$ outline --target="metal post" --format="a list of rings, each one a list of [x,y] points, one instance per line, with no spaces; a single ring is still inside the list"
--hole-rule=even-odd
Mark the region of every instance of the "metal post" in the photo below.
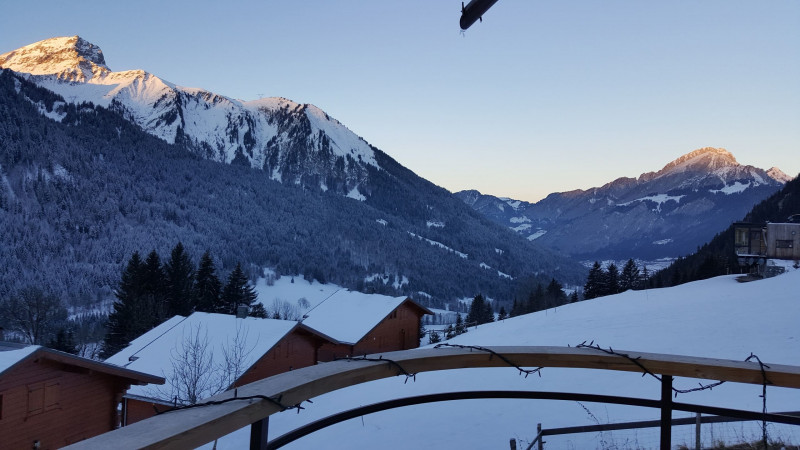
[[[267,417],[251,424],[250,445],[250,450],[267,450],[269,421],[269,417]]]
[[[696,438],[695,449],[697,450],[701,450],[701,413],[697,413],[696,416],[696,421],[695,440]]]
[[[672,387],[673,377],[669,375],[662,375],[661,398],[661,416],[660,439],[660,446],[661,450],[670,450],[671,446],[671,432],[672,410]]]
[[[537,423],[537,435],[539,436],[538,445],[538,450],[543,450],[543,440],[541,423]]]

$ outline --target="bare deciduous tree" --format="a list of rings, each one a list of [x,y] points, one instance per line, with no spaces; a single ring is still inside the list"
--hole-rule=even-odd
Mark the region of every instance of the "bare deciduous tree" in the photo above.
[[[154,397],[184,405],[196,404],[201,400],[226,390],[242,375],[247,368],[248,359],[256,344],[248,346],[247,338],[249,333],[243,321],[237,320],[235,335],[222,346],[222,355],[216,354],[210,341],[207,328],[201,324],[185,330],[182,339],[170,352],[170,360],[171,372],[162,371],[166,382],[164,386],[157,387],[152,393]]]

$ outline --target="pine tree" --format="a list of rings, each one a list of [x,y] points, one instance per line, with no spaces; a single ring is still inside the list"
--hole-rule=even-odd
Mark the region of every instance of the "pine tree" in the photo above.
[[[495,318],[493,308],[491,301],[484,301],[484,307],[480,322],[481,324],[494,322]]]
[[[508,316],[508,315],[504,307],[505,306],[501,306],[500,310],[498,314],[498,321],[502,321],[509,317]]]
[[[584,288],[584,298],[585,300],[596,298],[602,295],[603,285],[603,271],[599,262],[595,261],[593,266],[590,270]]]
[[[107,331],[104,341],[101,357],[108,358],[127,346],[129,342],[150,329],[154,320],[152,308],[146,300],[143,283],[145,267],[141,260],[138,252],[134,252],[123,271],[120,283],[115,292],[116,300],[113,305],[113,310],[109,316],[107,324]]]
[[[620,275],[620,292],[622,292],[636,288],[639,276],[639,270],[636,264],[633,259],[629,259],[626,263]]]
[[[522,312],[516,298],[514,298],[511,310],[509,316],[510,317],[514,317],[518,316],[523,313]]]
[[[176,315],[189,316],[195,308],[195,303],[193,294],[194,270],[193,266],[181,242],[179,242],[172,251],[169,261],[165,263],[163,268],[167,303],[166,312],[167,318]]]
[[[206,251],[201,258],[199,266],[196,274],[193,292],[196,304],[195,310],[205,312],[220,312],[223,308],[221,301],[221,295],[222,285],[215,273],[214,263],[208,251]]]
[[[575,303],[579,301],[578,291],[576,290],[574,290],[570,296],[570,301],[571,303]]]
[[[446,328],[444,332],[445,334],[445,340],[447,340],[451,339],[456,336],[456,333],[454,328],[452,324],[451,324],[446,327]]]
[[[257,295],[252,287],[248,284],[248,280],[243,271],[239,262],[236,267],[229,276],[227,285],[224,287],[222,295],[223,312],[229,314],[236,314],[237,307],[240,305],[245,305],[249,308],[253,307],[257,297]]]
[[[441,338],[439,333],[437,331],[433,330],[429,333],[429,339],[428,343],[431,344],[435,344],[441,342]]]
[[[61,327],[54,338],[50,340],[46,347],[53,349],[72,354],[78,354],[78,350],[75,341],[73,331],[68,327]]]
[[[551,278],[551,281],[546,289],[547,306],[552,307],[559,306],[565,303],[567,299],[566,295],[563,290],[563,286],[557,281],[553,278]]]
[[[148,313],[142,312],[149,321],[146,331],[158,325],[168,318],[166,314],[167,312],[165,281],[165,277],[158,253],[154,249],[148,256],[141,269],[140,284],[144,298],[145,307],[151,311]]]
[[[606,287],[605,289],[606,295],[611,295],[616,294],[620,292],[619,279],[619,273],[618,269],[614,263],[611,263],[608,267],[606,273]]]
[[[454,334],[457,335],[463,334],[467,332],[467,329],[465,324],[462,318],[460,313],[457,313],[457,317],[454,330]]]

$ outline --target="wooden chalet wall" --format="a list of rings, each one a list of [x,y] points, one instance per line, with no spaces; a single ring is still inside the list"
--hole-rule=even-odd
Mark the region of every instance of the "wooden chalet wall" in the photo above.
[[[39,441],[41,450],[55,449],[115,429],[118,422],[117,405],[128,386],[118,377],[41,358],[30,358],[9,369],[0,379],[0,449],[32,449],[35,441]]]
[[[316,348],[321,340],[307,331],[296,328],[282,339],[252,366],[235,382],[234,386],[239,386],[295,369],[310,366],[316,364]]]
[[[766,227],[767,231],[767,256],[772,258],[783,259],[800,259],[800,224],[790,223],[768,223]]]
[[[365,336],[354,345],[326,343],[322,344],[318,351],[318,361],[330,361],[341,357],[411,349],[419,347],[420,320],[424,312],[411,302],[406,301],[386,317]]]
[[[316,348],[322,340],[304,330],[296,328],[282,338],[274,347],[262,356],[233,384],[237,387],[287,371],[313,365],[316,363]],[[125,425],[129,425],[156,415],[154,407],[161,411],[170,409],[169,405],[142,398],[127,398],[125,402]]]

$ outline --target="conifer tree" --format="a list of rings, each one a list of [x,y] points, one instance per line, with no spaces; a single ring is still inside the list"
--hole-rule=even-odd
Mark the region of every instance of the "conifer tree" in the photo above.
[[[518,316],[523,313],[522,312],[518,302],[516,298],[514,298],[511,310],[509,316],[510,317],[514,317]]]
[[[434,330],[432,330],[429,334],[429,344],[435,344],[441,342],[441,338],[438,332]]]
[[[457,335],[463,334],[467,332],[467,329],[465,324],[460,313],[457,313],[457,317],[455,325],[454,334]]]
[[[169,317],[176,315],[188,316],[192,313],[195,307],[195,303],[193,294],[194,270],[193,266],[181,242],[179,242],[172,251],[169,259],[164,265],[163,270],[165,278],[166,299],[167,301],[166,316]]]
[[[619,279],[619,273],[618,269],[614,263],[611,263],[608,267],[606,271],[606,277],[605,295],[611,295],[616,294],[620,292]]]
[[[147,302],[143,284],[144,266],[138,252],[134,252],[123,271],[120,283],[115,292],[116,300],[113,305],[113,310],[109,316],[107,324],[107,331],[104,341],[101,357],[107,358],[113,355],[126,346],[129,342],[150,329],[152,318],[152,309]]]
[[[206,251],[201,258],[196,274],[193,292],[196,304],[196,310],[204,312],[220,312],[224,309],[221,303],[221,295],[222,285],[215,272],[214,262],[210,255],[209,251]]]
[[[143,318],[149,321],[146,331],[158,325],[168,318],[166,314],[167,312],[165,281],[165,277],[158,253],[153,249],[145,261],[141,269],[140,284],[144,298],[145,307],[151,311],[149,313],[145,313]]]
[[[579,298],[577,290],[574,290],[570,296],[570,301],[571,303],[575,303],[578,302]]]
[[[223,290],[222,296],[223,312],[229,314],[236,314],[237,307],[241,304],[248,306],[249,308],[253,306],[257,296],[253,288],[248,284],[248,280],[241,267],[241,263],[237,263],[236,268],[231,272],[226,285]]]
[[[75,341],[73,331],[68,327],[61,327],[54,338],[50,340],[46,347],[53,349],[72,354],[78,354],[78,350]]]
[[[494,322],[495,318],[494,317],[494,313],[491,301],[486,300],[484,303],[484,307],[481,318],[479,321],[480,324]]]
[[[502,321],[509,317],[506,311],[504,306],[501,306],[500,310],[498,314],[498,321]]]
[[[620,275],[620,293],[628,290],[635,289],[638,281],[639,275],[639,270],[636,264],[633,259],[629,259],[625,265]]]
[[[593,266],[590,270],[584,288],[584,298],[585,300],[596,298],[603,295],[603,270],[599,262],[595,261]]]

